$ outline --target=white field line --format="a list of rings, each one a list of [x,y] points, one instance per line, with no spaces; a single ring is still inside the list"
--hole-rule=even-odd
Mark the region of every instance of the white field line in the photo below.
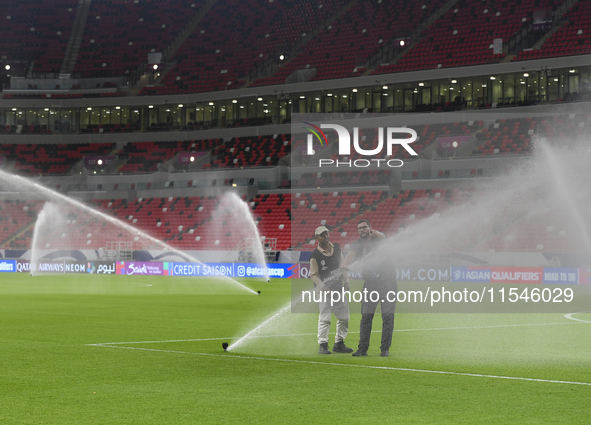
[[[571,322],[560,322],[556,323],[520,324],[493,325],[483,326],[459,327],[427,328],[423,329],[395,329],[394,332],[412,332],[433,331],[454,330],[477,329],[502,328],[513,327],[543,326],[558,325],[567,325],[578,324]],[[107,342],[109,343],[85,344],[92,346],[107,346],[112,345],[135,344],[169,343],[178,342],[187,342],[227,340],[239,339],[236,337],[217,337],[215,338],[185,339],[173,340],[151,341]],[[250,336],[249,339],[284,337],[311,336],[317,335],[315,333],[302,333],[298,334],[259,335]],[[587,323],[590,323],[579,319],[571,319],[574,320]],[[349,334],[357,334],[360,332],[350,331]],[[375,330],[371,332],[376,333],[381,332],[381,330]],[[575,315],[579,313],[571,313]]]
[[[520,377],[467,373],[447,371],[426,370],[422,369],[402,368],[383,366],[379,366],[352,364],[312,361],[291,359],[271,358],[225,354],[200,353],[180,351],[155,349],[136,347],[127,347],[114,345],[98,344],[87,344],[95,346],[122,349],[169,353],[190,355],[216,357],[221,357],[239,359],[269,361],[290,363],[309,364],[328,366],[335,366],[370,369],[376,369],[407,372],[423,373],[447,375],[475,377],[494,379],[512,380],[573,385],[591,386],[591,383],[571,381],[553,380]]]
[[[591,311],[585,311],[581,312],[571,313],[565,315],[564,317],[568,319],[573,320],[578,322],[587,323],[591,323],[591,321],[587,321],[585,320],[579,319],[572,317],[572,316],[576,314],[591,313]]]

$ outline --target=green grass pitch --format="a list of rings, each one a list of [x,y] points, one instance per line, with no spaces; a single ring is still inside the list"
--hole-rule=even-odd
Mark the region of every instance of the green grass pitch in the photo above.
[[[591,314],[578,314],[578,322],[559,315],[397,314],[390,358],[379,358],[380,318],[376,314],[369,357],[357,358],[341,354],[317,355],[315,314],[283,314],[234,351],[223,352],[221,342],[234,342],[289,302],[290,284],[289,280],[242,280],[248,286],[263,293],[256,297],[224,281],[199,278],[75,275],[29,277],[24,274],[1,274],[0,281],[0,424],[222,424],[396,423],[481,424],[549,423],[564,424],[589,423],[591,391]],[[352,314],[347,345],[357,347],[359,314]]]

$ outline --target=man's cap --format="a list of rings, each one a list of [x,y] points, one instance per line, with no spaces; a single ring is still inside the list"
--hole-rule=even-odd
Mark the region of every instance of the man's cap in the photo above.
[[[329,232],[329,229],[325,226],[319,226],[315,231],[315,236],[321,235],[321,234],[325,232]]]

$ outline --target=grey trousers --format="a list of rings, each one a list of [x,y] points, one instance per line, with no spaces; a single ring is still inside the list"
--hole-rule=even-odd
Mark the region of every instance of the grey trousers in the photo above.
[[[349,306],[346,300],[343,300],[336,303],[331,307],[330,302],[319,302],[319,309],[320,311],[318,321],[318,343],[320,344],[328,342],[329,332],[331,321],[331,313],[334,313],[337,319],[335,343],[344,341],[348,333],[349,313]]]
[[[397,291],[397,283],[395,280],[392,282],[370,281],[365,281],[364,288],[369,292],[376,291],[379,295],[379,300],[374,302],[364,299],[362,301],[361,311],[362,315],[360,325],[360,334],[359,349],[366,351],[369,347],[373,320],[375,311],[379,302],[381,303],[382,317],[382,333],[380,350],[385,350],[389,349],[391,345],[394,327],[394,317],[396,302],[388,302],[386,295],[388,291]]]

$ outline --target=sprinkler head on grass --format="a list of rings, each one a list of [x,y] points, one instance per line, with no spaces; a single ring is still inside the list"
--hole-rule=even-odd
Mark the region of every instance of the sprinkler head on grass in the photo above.
[[[258,292],[257,290],[258,295],[262,294],[261,293],[260,289]]]
[[[222,343],[222,347],[226,353],[228,347],[228,343],[227,342],[223,342],[225,343]]]

